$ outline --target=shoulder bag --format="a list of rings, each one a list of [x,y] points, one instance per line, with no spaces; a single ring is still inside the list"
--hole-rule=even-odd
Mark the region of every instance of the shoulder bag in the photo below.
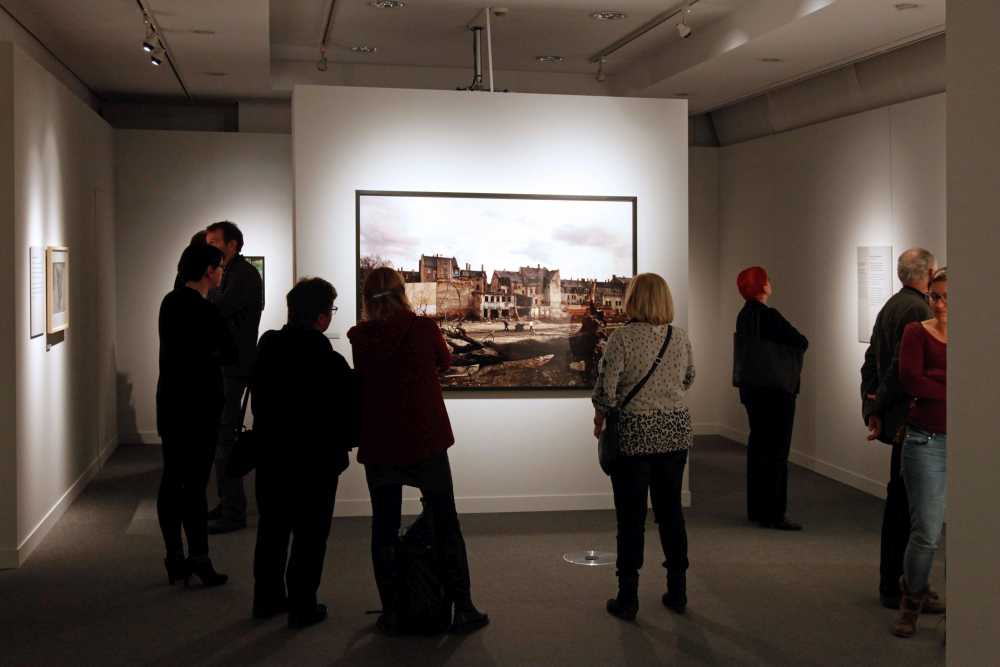
[[[790,394],[798,394],[804,357],[804,351],[789,345],[762,338],[760,334],[760,315],[758,311],[752,321],[752,331],[747,333],[734,332],[733,377],[733,386],[742,388],[775,389]]]
[[[643,378],[632,389],[619,406],[611,409],[605,416],[604,428],[598,439],[598,458],[600,466],[603,472],[610,476],[619,458],[621,449],[620,444],[621,435],[620,428],[621,413],[627,405],[643,387],[660,364],[672,337],[672,326],[668,325],[666,337],[651,368]]]
[[[245,417],[251,392],[248,384],[243,394],[239,425],[235,426],[236,434],[236,440],[234,444],[233,451],[226,466],[226,475],[232,478],[242,478],[254,470],[258,462],[258,443],[251,429],[247,429],[245,425]]]

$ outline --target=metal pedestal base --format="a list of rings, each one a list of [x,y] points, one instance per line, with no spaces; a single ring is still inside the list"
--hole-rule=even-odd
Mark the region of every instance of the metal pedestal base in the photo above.
[[[565,553],[563,556],[564,561],[575,565],[594,566],[612,565],[616,562],[617,554],[614,552],[608,552],[593,550],[584,550]]]

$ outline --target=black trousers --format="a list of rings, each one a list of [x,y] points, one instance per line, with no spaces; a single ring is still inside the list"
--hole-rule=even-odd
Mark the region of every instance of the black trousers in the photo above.
[[[458,607],[471,606],[471,588],[467,552],[456,509],[451,471],[447,451],[428,460],[409,466],[370,464],[365,466],[373,512],[372,527],[372,549],[373,569],[384,611],[392,611],[395,605],[393,579],[395,568],[395,549],[401,521],[402,485],[408,485],[419,489],[432,520],[435,549],[442,559],[445,579],[444,584],[449,595]]]
[[[314,609],[317,601],[316,594],[320,584],[339,478],[311,480],[308,475],[270,475],[267,470],[257,470],[258,525],[254,561],[254,607],[273,606],[287,599],[289,609],[292,613]]]
[[[776,522],[784,519],[787,509],[788,461],[792,437],[796,396],[781,391],[745,391],[742,397],[748,416],[750,428],[747,451],[747,513],[749,521]]]
[[[163,468],[157,501],[158,518],[168,557],[173,558],[183,558],[182,529],[187,538],[189,556],[193,558],[208,557],[206,491],[215,451],[217,432],[214,424],[202,429],[193,429],[187,433],[162,437]]]
[[[669,576],[684,575],[688,568],[688,543],[681,502],[681,492],[684,468],[688,457],[688,450],[644,456],[621,456],[611,477],[617,521],[617,571],[619,579],[636,580],[643,563],[645,524],[649,497],[651,502],[665,559],[664,565]]]
[[[240,424],[241,417],[242,397],[248,382],[247,378],[225,377],[224,382],[225,401],[219,425],[215,467],[217,490],[222,509],[222,518],[227,521],[246,522],[247,501],[242,478],[229,476],[226,471],[236,443],[236,431]]]
[[[909,539],[911,522],[907,494],[901,472],[901,463],[902,445],[893,445],[887,494],[884,510],[881,536],[880,589],[881,594],[899,594],[899,580],[903,572],[904,555]]]

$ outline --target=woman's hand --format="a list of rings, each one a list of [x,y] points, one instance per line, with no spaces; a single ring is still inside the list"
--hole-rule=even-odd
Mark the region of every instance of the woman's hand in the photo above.
[[[603,430],[605,418],[603,414],[595,410],[594,423],[594,434],[595,438],[599,438],[601,433]]]

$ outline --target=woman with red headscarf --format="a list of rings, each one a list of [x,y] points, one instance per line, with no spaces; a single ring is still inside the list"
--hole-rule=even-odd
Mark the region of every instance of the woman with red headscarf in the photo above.
[[[747,503],[748,519],[764,527],[782,530],[802,530],[802,525],[791,521],[786,517],[787,497],[788,460],[792,435],[797,387],[791,392],[772,386],[762,386],[745,377],[738,382],[741,401],[747,411],[750,428],[747,455]],[[747,301],[737,317],[736,328],[737,337],[756,338],[803,351],[808,348],[808,340],[775,309],[766,305],[773,288],[764,267],[755,266],[742,270],[737,279],[737,286],[741,295]]]

